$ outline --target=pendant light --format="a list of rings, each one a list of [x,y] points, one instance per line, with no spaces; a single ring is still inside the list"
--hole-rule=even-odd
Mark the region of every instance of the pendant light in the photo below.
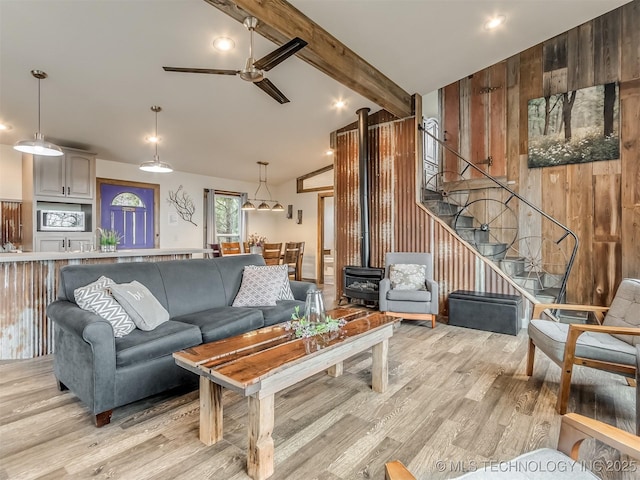
[[[59,146],[45,140],[40,130],[41,117],[40,84],[40,80],[47,78],[47,74],[43,71],[39,70],[31,70],[32,76],[38,79],[38,129],[33,140],[23,140],[16,143],[13,148],[21,152],[26,153],[44,156],[61,156],[64,154]]]
[[[284,211],[284,207],[276,200],[272,208],[267,202],[274,202],[267,184],[267,170],[268,162],[258,161],[259,169],[259,184],[253,198],[249,199],[242,205],[241,209],[244,211],[256,210],[261,211]],[[258,198],[258,194],[263,185],[263,184],[269,196],[269,199],[262,199]],[[261,202],[256,209],[252,200],[256,202]],[[264,179],[262,172],[264,167]]]
[[[158,155],[158,123],[157,119],[158,113],[163,109],[159,106],[152,106],[151,109],[155,114],[155,153],[152,161],[147,161],[142,163],[139,167],[139,169],[147,172],[160,173],[169,173],[174,171],[171,165],[165,162],[161,162]]]

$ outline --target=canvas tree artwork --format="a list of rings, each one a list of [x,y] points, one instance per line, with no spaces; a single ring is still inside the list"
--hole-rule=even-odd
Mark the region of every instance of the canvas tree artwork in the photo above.
[[[618,159],[620,155],[619,136],[619,92],[617,83],[610,83],[529,100],[528,105],[528,167],[533,168]]]

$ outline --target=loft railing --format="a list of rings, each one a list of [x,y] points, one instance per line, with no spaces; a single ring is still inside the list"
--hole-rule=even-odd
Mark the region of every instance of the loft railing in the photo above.
[[[551,297],[558,303],[565,302],[568,279],[577,254],[579,241],[574,232],[500,181],[469,161],[438,138],[437,125],[427,122],[419,127],[424,136],[425,159],[423,170],[423,203],[452,227],[460,237],[469,243],[484,256],[493,261],[518,284],[537,297]],[[456,168],[447,170],[442,168],[442,161],[434,161],[433,154],[443,161],[443,148],[457,159]],[[490,155],[486,160],[477,163],[492,165],[493,160]],[[434,171],[434,163],[439,166]]]

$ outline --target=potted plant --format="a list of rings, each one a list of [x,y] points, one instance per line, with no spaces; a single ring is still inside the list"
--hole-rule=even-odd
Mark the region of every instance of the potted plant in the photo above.
[[[100,238],[100,248],[102,252],[116,252],[116,247],[122,237],[119,234],[116,230],[110,229],[105,229],[99,228]]]

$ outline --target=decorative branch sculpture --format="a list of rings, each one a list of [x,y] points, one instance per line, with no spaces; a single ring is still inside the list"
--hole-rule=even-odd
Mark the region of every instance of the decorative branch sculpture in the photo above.
[[[196,226],[198,225],[192,220],[196,209],[193,200],[187,192],[183,191],[183,187],[181,184],[176,192],[171,191],[167,192],[169,197],[167,201],[175,207],[178,214],[182,219]]]

